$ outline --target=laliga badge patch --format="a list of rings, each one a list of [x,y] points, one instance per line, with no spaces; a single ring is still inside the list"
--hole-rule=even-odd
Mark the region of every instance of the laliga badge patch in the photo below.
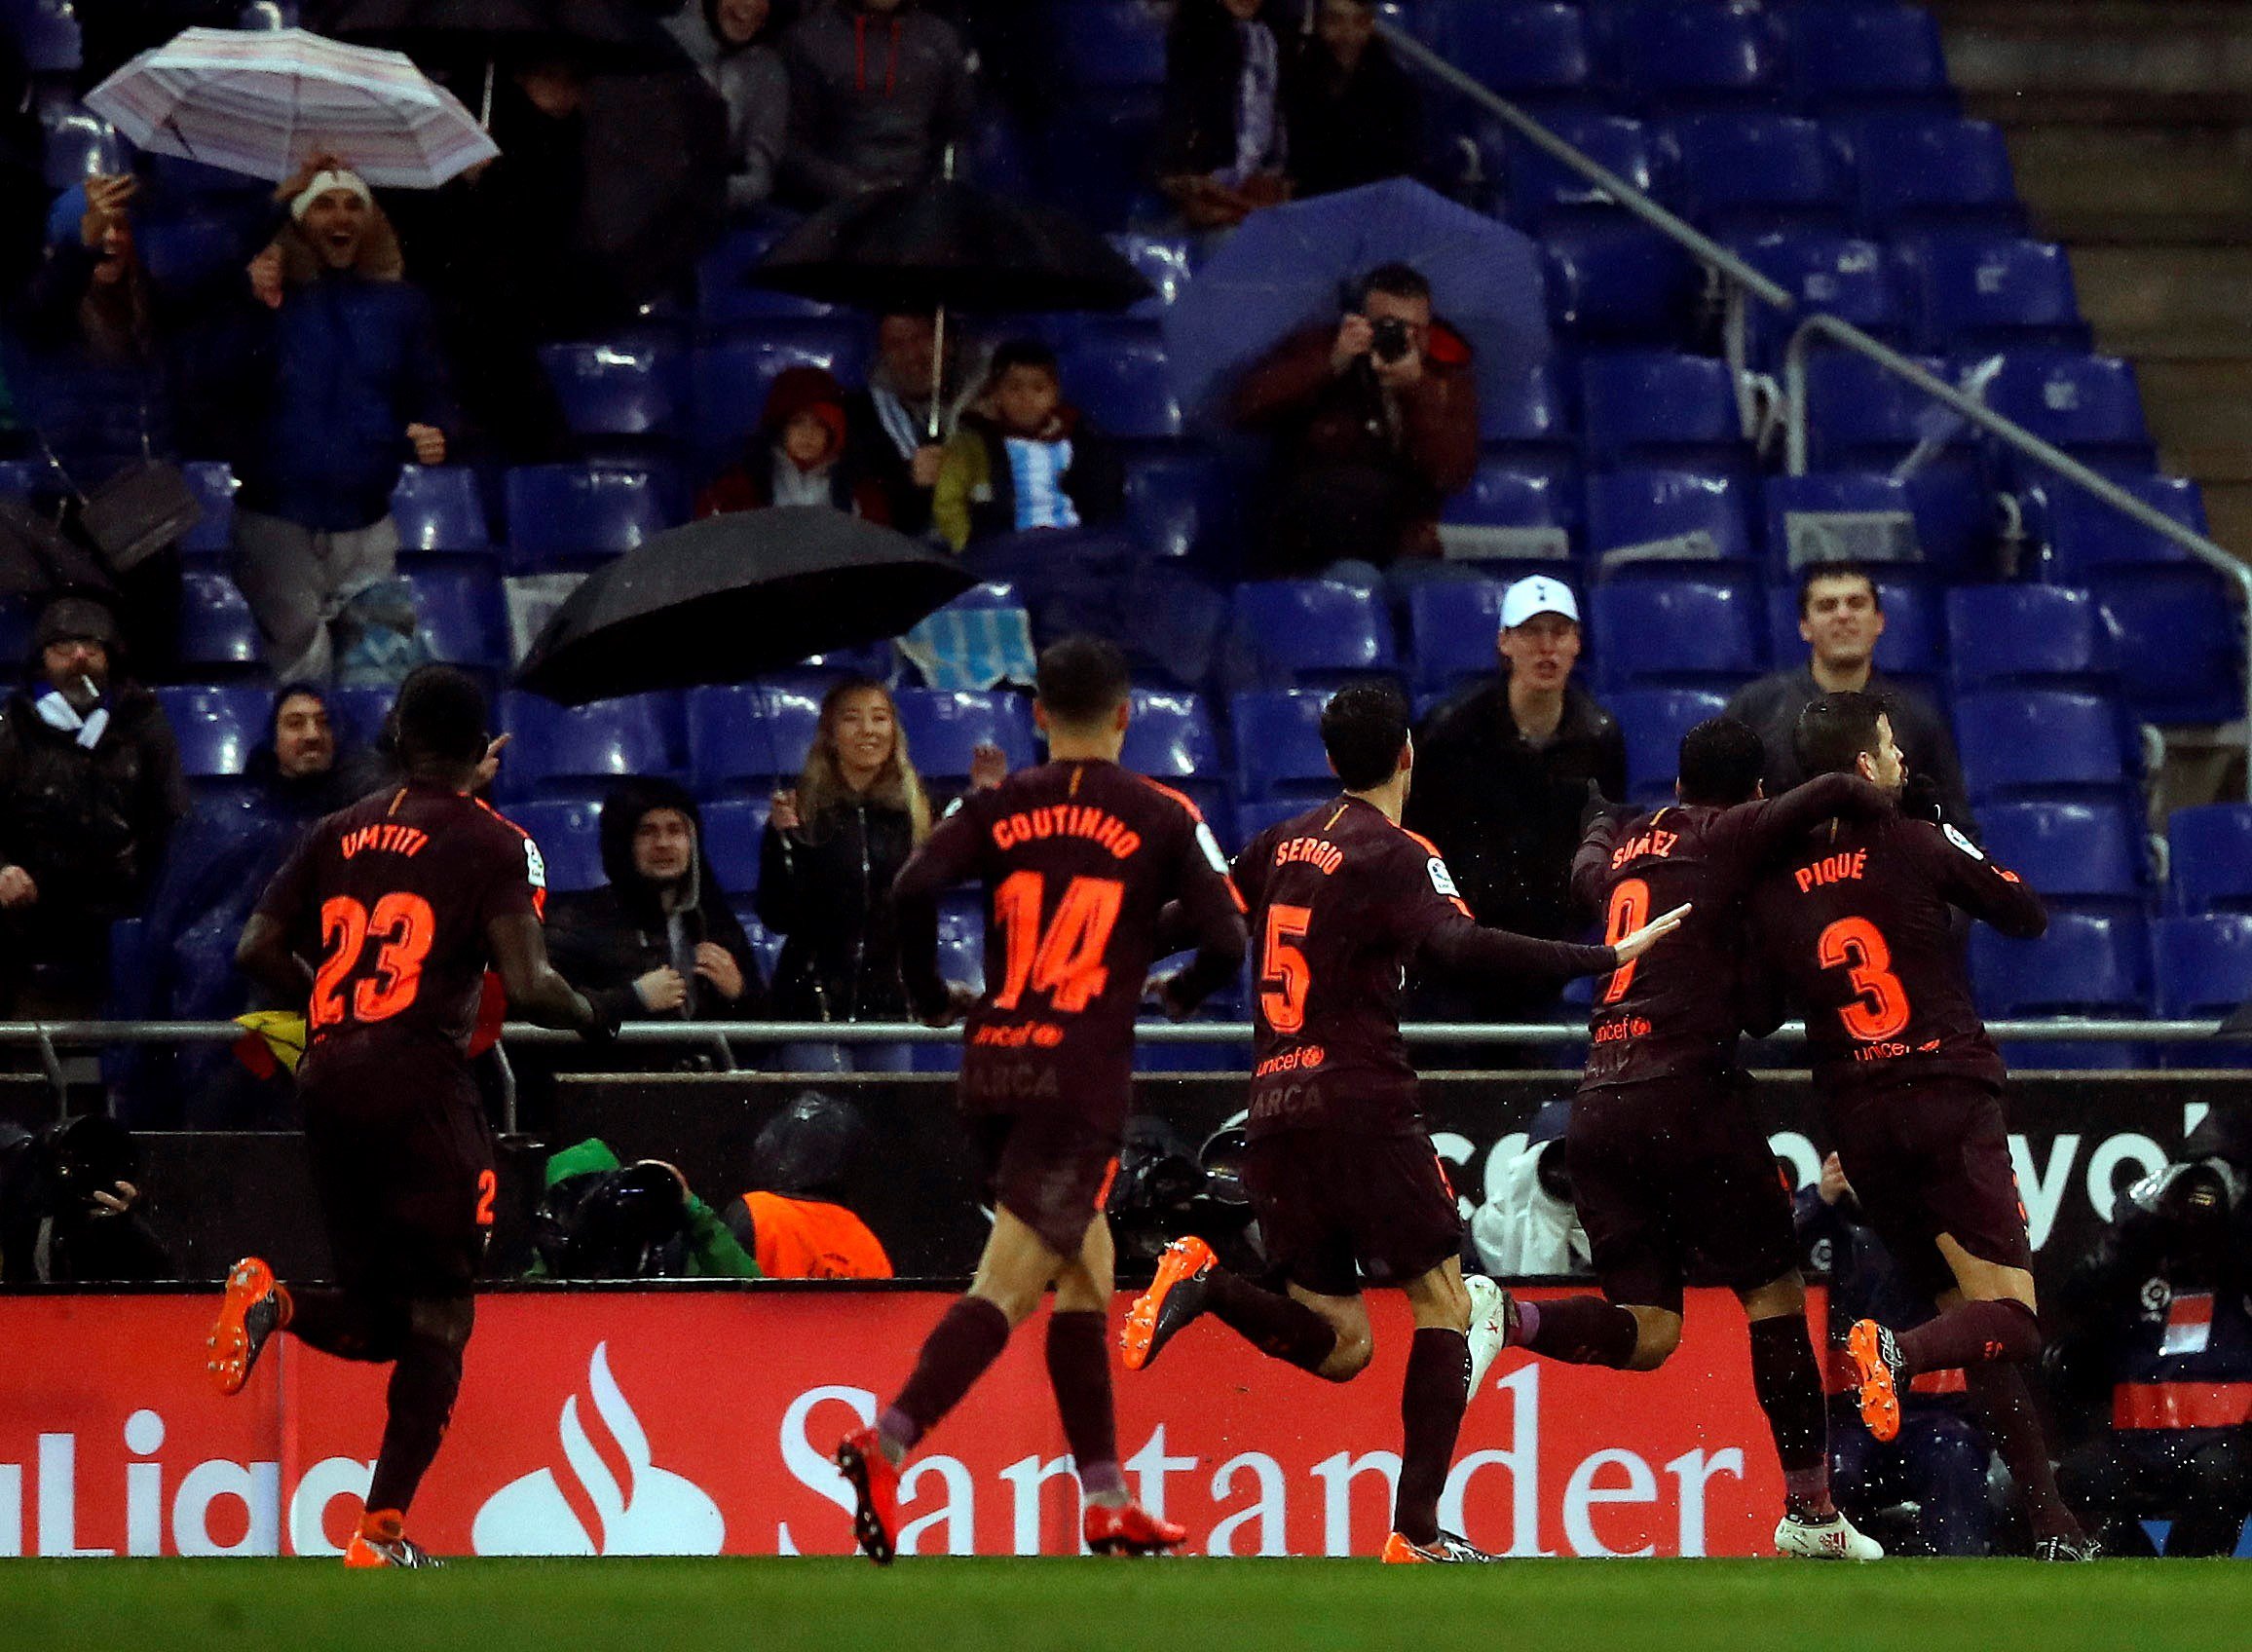
[[[1449,899],[1460,899],[1458,888],[1441,857],[1433,856],[1428,860],[1427,867],[1431,882],[1438,893]]]
[[[1952,824],[1943,823],[1941,828],[1947,840],[1966,855],[1982,862],[1986,859],[1982,851]]]
[[[544,858],[536,844],[527,834],[523,840],[527,881],[534,889],[544,890],[547,886]]]

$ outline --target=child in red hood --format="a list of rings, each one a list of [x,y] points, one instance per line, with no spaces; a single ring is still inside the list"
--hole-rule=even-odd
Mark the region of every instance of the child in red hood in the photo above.
[[[789,368],[775,377],[758,426],[746,440],[744,459],[716,477],[697,498],[697,517],[794,504],[826,506],[879,522],[889,521],[885,496],[849,454],[844,392],[835,377],[823,368],[803,365]]]

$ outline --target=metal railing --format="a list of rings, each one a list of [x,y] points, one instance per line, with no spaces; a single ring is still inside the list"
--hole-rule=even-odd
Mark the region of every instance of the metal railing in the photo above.
[[[2168,516],[1979,401],[1932,375],[1914,360],[1833,316],[1813,314],[1797,328],[1786,349],[1784,394],[1788,474],[1804,474],[1806,464],[1806,357],[1817,339],[1854,351],[1950,409],[2010,448],[2083,489],[2108,506],[2186,550],[2229,582],[2243,606],[2247,635],[2252,635],[2252,567],[2215,542]],[[1479,105],[1556,162],[1607,192],[1623,209],[1675,242],[1729,288],[1726,310],[1740,401],[1748,429],[1752,414],[1744,357],[1744,301],[1747,296],[1787,315],[1800,313],[1792,294],[1721,244],[1711,240],[1393,23],[1379,22],[1378,29],[1398,56]],[[2245,672],[2246,796],[2252,799],[2252,670]]]

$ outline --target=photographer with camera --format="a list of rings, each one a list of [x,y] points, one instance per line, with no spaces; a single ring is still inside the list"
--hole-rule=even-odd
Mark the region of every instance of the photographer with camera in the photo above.
[[[0,1123],[0,1284],[13,1285],[153,1280],[173,1275],[171,1258],[141,1214],[143,1174],[136,1145],[125,1128],[99,1115],[85,1115],[53,1124],[33,1134]]]
[[[1289,336],[1249,371],[1234,394],[1235,422],[1272,434],[1271,520],[1256,575],[1279,578],[1324,575],[1369,584],[1395,582],[1394,570],[1433,568],[1440,553],[1438,522],[1445,501],[1472,479],[1478,453],[1478,416],[1470,346],[1460,333],[1434,317],[1430,284],[1412,266],[1383,264],[1363,279],[1337,324],[1304,328]]]

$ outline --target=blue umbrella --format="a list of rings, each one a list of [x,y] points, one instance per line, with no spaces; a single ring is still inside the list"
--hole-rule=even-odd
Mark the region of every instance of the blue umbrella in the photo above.
[[[1412,265],[1432,283],[1436,314],[1472,343],[1482,395],[1495,394],[1550,350],[1542,271],[1536,244],[1513,228],[1462,206],[1410,179],[1395,179],[1254,212],[1228,237],[1164,315],[1164,329],[1176,395],[1192,414],[1211,414],[1243,370],[1289,333],[1315,322],[1334,322],[1353,284],[1370,270],[1390,261]]]

